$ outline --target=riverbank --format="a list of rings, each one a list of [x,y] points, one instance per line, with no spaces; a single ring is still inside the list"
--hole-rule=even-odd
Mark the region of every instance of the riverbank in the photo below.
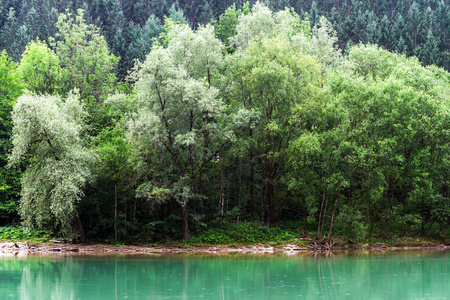
[[[310,243],[301,244],[295,243],[290,243],[273,245],[269,244],[237,245],[214,245],[210,246],[174,245],[128,245],[84,244],[77,244],[65,243],[59,240],[54,240],[47,243],[7,242],[0,242],[0,256],[18,256],[41,255],[116,255],[161,255],[180,254],[217,255],[240,254],[272,254],[295,255],[310,253],[326,253],[332,251],[369,251],[378,252],[382,251],[432,249],[441,249],[450,250],[450,243],[435,243],[437,244],[425,243],[405,246],[403,245],[389,245],[381,243],[377,243],[373,245],[341,246],[334,246],[326,251],[319,251],[310,246]]]
[[[59,244],[29,244],[25,242],[6,242],[0,244],[0,254],[10,254],[24,256],[28,255],[49,254],[90,254],[94,255],[109,254],[121,254],[125,255],[132,254],[157,255],[190,253],[191,254],[230,254],[234,253],[251,254],[281,253],[292,254],[309,251],[307,247],[303,247],[293,244],[287,244],[281,247],[262,245],[234,246],[227,245],[205,246],[129,246],[121,246],[96,244],[94,245],[58,243]]]

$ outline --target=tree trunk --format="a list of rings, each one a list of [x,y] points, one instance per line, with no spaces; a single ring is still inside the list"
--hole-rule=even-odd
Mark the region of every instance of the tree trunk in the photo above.
[[[339,191],[338,191],[334,206],[331,218],[330,227],[328,235],[328,239],[332,238],[331,237],[333,225],[334,219],[335,214],[339,198]]]
[[[326,197],[325,205],[324,210],[322,216],[321,233],[322,236],[324,233],[324,226],[325,220],[327,209],[329,197]]]
[[[425,209],[424,198],[422,195],[421,204],[421,211],[422,215],[421,213],[422,218],[421,223],[421,236],[425,236]]]
[[[265,223],[265,200],[264,202],[265,194],[265,185],[263,185],[261,193],[261,222],[264,223]]]
[[[266,218],[266,222],[269,227],[271,227],[272,223],[273,216],[274,196],[274,189],[273,180],[272,178],[268,178],[265,180],[267,185],[266,190],[267,207]]]
[[[193,212],[195,216],[197,213],[196,207],[195,192],[195,175],[193,171],[191,174],[191,192],[193,196],[192,198],[192,202]],[[194,222],[195,232],[197,233],[199,232],[198,223],[197,221]],[[192,170],[194,169],[193,160],[191,160],[191,166]]]
[[[390,210],[391,206],[390,199],[390,193],[389,195],[390,187],[389,180],[387,180],[388,191],[385,192],[386,197],[385,201],[386,201],[387,216],[385,221],[386,223],[386,237],[390,236],[389,235],[390,227],[390,216],[391,218]]]
[[[221,188],[220,203],[220,207],[221,223],[223,220],[224,216],[224,212],[225,194],[225,183],[224,164],[222,158],[221,160]]]
[[[254,171],[253,154],[253,150],[250,155],[250,173],[249,192],[249,207],[251,219],[254,220],[255,218],[255,210],[254,191]]]
[[[321,230],[322,226],[321,227],[322,217],[323,209],[326,196],[327,187],[327,183],[325,181],[325,185],[324,187],[322,200],[320,209],[319,214],[318,226],[317,233],[317,238],[320,238],[321,234]]]
[[[188,221],[187,218],[187,205],[185,200],[183,198],[182,207],[182,226],[183,240],[186,241],[189,239]]]
[[[79,238],[81,243],[85,243],[86,241],[85,234],[82,225],[81,220],[77,211],[75,211],[76,215],[76,223],[79,236]]]
[[[203,195],[203,168],[202,166],[199,170],[199,185],[200,205],[200,209],[202,214],[204,215]]]
[[[433,214],[430,214],[430,225],[429,236],[432,237],[433,235]],[[430,198],[430,212],[434,211],[433,210],[433,201],[431,196]]]
[[[254,167],[254,153],[253,149],[251,150],[250,151],[250,174],[249,193],[249,207],[251,219],[254,220],[255,218],[255,210],[254,191],[254,172],[255,174]],[[253,130],[251,129],[250,128],[249,135],[251,139],[253,135]]]
[[[117,225],[118,207],[117,192],[117,183],[115,183],[114,186],[114,221],[114,226],[115,240],[117,243],[118,238]]]

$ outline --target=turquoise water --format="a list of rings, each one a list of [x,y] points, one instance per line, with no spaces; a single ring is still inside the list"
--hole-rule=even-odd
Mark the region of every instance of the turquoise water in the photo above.
[[[104,257],[92,256],[52,257],[48,256],[32,257],[0,257],[0,299],[90,300],[117,299],[252,299],[379,299],[450,299],[450,262],[448,253],[438,252],[429,253],[410,252],[406,253],[339,255],[328,257],[315,257],[307,255],[291,257],[279,256],[181,256],[159,257],[126,256]]]

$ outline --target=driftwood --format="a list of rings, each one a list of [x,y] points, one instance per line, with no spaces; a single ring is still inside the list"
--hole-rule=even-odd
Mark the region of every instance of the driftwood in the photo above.
[[[318,252],[323,252],[332,250],[332,246],[333,247],[335,243],[332,239],[325,238],[323,239],[313,241],[308,245],[308,249],[309,251]]]

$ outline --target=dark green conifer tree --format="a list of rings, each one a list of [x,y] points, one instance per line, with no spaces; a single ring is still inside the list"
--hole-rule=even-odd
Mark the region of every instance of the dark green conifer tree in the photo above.
[[[393,27],[387,15],[384,15],[380,22],[379,29],[380,31],[380,35],[379,44],[388,50],[392,49],[394,39],[393,34]]]
[[[422,13],[416,1],[411,6],[407,14],[406,23],[406,31],[407,35],[406,35],[405,39],[408,43],[408,50],[409,54],[414,54],[415,49],[419,46],[420,39],[420,28],[422,20]]]

